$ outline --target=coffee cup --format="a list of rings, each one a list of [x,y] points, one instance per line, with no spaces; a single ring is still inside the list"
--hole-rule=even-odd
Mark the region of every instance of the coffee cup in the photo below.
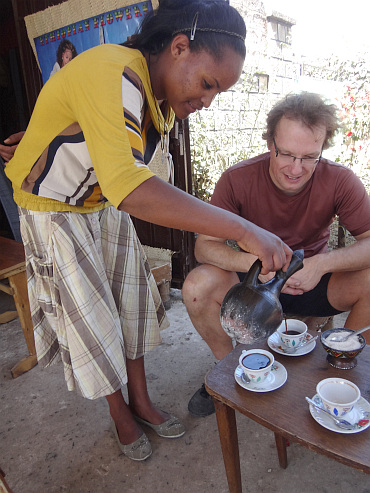
[[[238,361],[241,366],[244,374],[252,383],[262,383],[269,375],[271,371],[274,362],[274,358],[273,354],[268,351],[260,349],[253,349],[249,350],[243,350]]]
[[[302,321],[295,319],[286,319],[280,325],[277,330],[283,348],[292,349],[299,347],[305,340],[307,331],[307,325]]]
[[[356,403],[361,398],[361,393],[358,387],[351,381],[340,378],[327,378],[319,382],[316,387],[316,391],[322,402],[324,409],[331,413],[334,417],[342,417],[351,411]]]

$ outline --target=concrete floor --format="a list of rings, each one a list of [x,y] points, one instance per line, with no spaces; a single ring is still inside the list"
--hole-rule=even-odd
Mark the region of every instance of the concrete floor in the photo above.
[[[220,447],[215,415],[205,418],[193,418],[187,411],[188,400],[203,381],[204,375],[215,362],[211,352],[192,327],[181,299],[181,291],[171,290],[172,307],[167,313],[172,325],[163,332],[163,344],[146,357],[146,366],[149,390],[153,400],[162,408],[178,416],[185,424],[188,433],[176,441],[159,438],[150,430],[146,430],[153,446],[153,454],[149,460],[142,463],[132,462],[121,454],[110,430],[110,420],[105,400],[89,401],[66,389],[60,365],[43,370],[37,367],[16,379],[11,378],[10,368],[26,354],[26,347],[18,319],[0,326],[0,466],[6,474],[6,480],[15,493],[142,493],[227,493],[228,489]],[[365,474],[292,443],[288,449],[289,467],[285,470],[279,469],[273,433],[243,416],[237,415],[244,491],[251,493],[278,493],[283,492],[320,493],[343,492],[370,493],[370,477]]]

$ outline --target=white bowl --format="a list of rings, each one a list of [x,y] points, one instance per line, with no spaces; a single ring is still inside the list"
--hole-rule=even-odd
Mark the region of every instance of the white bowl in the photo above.
[[[361,397],[361,393],[358,387],[351,381],[340,378],[328,378],[319,382],[316,387],[316,390],[323,404],[324,408],[336,417],[341,417],[351,411],[356,403]]]

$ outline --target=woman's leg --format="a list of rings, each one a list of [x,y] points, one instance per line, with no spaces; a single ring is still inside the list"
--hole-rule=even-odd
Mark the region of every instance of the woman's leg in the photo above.
[[[118,433],[121,443],[126,444],[132,443],[140,437],[143,432],[135,420],[133,414],[153,424],[161,424],[170,418],[170,416],[156,407],[151,401],[147,389],[144,362],[144,356],[135,360],[126,360],[128,380],[127,388],[128,386],[129,405],[127,405],[120,390],[106,397],[110,410],[110,414],[116,425]]]
[[[143,432],[135,420],[130,410],[123,397],[121,390],[119,390],[112,394],[105,397],[108,403],[111,417],[115,423],[120,440],[125,445],[132,443],[138,439],[142,434]]]
[[[116,438],[119,442],[119,446],[123,454],[133,460],[138,461],[146,460],[152,453],[152,449],[148,438],[136,422],[129,408],[124,400],[121,389],[106,397],[110,410],[113,421],[113,432]]]
[[[128,380],[127,389],[128,387],[129,407],[133,414],[153,424],[160,424],[168,420],[170,416],[156,407],[151,401],[148,393],[145,372],[144,357],[132,360],[130,359],[126,359],[126,363]]]

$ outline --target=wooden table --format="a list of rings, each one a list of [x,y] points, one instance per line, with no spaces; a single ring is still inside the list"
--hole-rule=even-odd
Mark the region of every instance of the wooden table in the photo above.
[[[305,396],[313,397],[316,393],[316,384],[324,378],[341,377],[355,382],[359,387],[364,398],[370,402],[370,348],[368,344],[357,358],[358,363],[356,368],[349,370],[336,369],[329,365],[326,359],[327,354],[318,340],[316,347],[310,354],[295,357],[281,355],[272,351],[277,362],[282,363],[288,372],[288,379],[282,387],[271,392],[261,393],[252,392],[243,388],[235,381],[234,374],[242,350],[257,347],[270,350],[266,342],[252,346],[239,345],[207,374],[205,381],[207,390],[212,396],[214,400],[219,433],[230,493],[241,493],[242,489],[239,450],[235,414],[236,410],[274,432],[280,466],[286,468],[287,464],[286,439],[296,442],[312,450],[367,473],[370,473],[370,428],[355,434],[342,434],[331,431],[323,427],[312,418]]]
[[[15,378],[29,370],[37,364],[37,360],[32,322],[28,298],[26,268],[23,244],[7,238],[0,237],[0,281],[8,279],[9,285],[0,282],[0,290],[14,297],[16,312],[9,312],[0,315],[0,323],[6,323],[14,318],[18,314],[29,354],[18,362],[11,370],[13,377]]]

